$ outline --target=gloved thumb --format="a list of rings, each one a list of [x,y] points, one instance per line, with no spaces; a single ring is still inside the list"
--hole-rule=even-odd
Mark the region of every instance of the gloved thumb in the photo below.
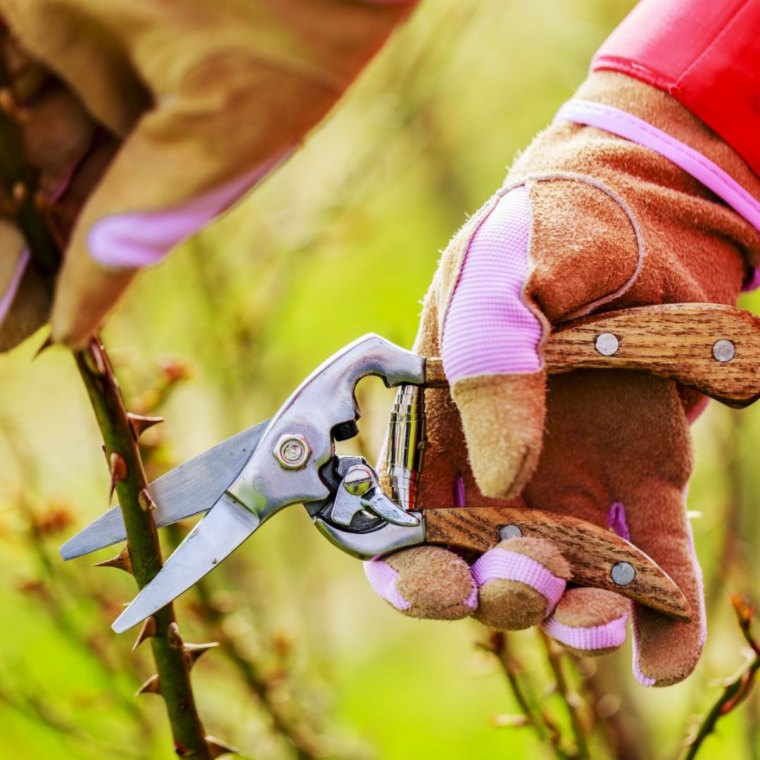
[[[470,377],[459,380],[452,384],[451,393],[459,412],[467,445],[470,465],[478,487],[484,495],[501,498],[511,498],[519,494],[535,470],[540,452],[545,418],[545,371],[524,374],[499,374]]]
[[[526,297],[524,290],[529,268],[528,250],[531,227],[530,202],[525,188],[519,187],[505,193],[500,193],[464,228],[450,246],[441,271],[457,272],[442,326],[441,353],[452,396],[460,414],[471,466],[477,485],[485,496],[510,498],[518,494],[535,470],[542,444],[545,415],[546,375],[539,352],[546,320]]]

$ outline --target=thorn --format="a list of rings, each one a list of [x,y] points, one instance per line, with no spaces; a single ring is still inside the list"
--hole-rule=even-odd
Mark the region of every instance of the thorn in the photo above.
[[[29,188],[24,183],[17,181],[11,186],[11,195],[18,208],[25,201],[29,193]]]
[[[49,334],[44,341],[37,350],[32,358],[32,361],[36,359],[46,350],[54,345],[54,342],[52,338],[52,334]]]
[[[15,118],[18,114],[18,106],[9,87],[8,86],[0,88],[0,109],[10,116]]]
[[[84,356],[85,362],[92,373],[101,377],[107,374],[107,366],[102,347],[97,338],[92,338],[88,346],[84,351]]]
[[[107,560],[95,563],[94,567],[113,567],[132,574],[132,567],[131,558],[128,546],[125,546],[117,556]]]
[[[155,425],[163,422],[164,418],[160,416],[148,416],[132,413],[127,413],[128,420],[136,439],[138,439],[146,430]]]
[[[155,503],[153,500],[147,487],[142,489],[141,489],[138,495],[138,503],[142,511],[145,512],[153,511],[156,507]]]
[[[158,674],[153,674],[148,680],[147,679],[136,693],[135,696],[148,693],[159,694],[161,693],[160,686],[160,680]]]
[[[171,648],[178,649],[184,648],[184,642],[181,636],[178,624],[174,621],[167,626],[166,635],[167,642]]]
[[[132,648],[133,653],[147,638],[155,637],[157,628],[156,620],[154,616],[149,616],[144,622],[142,627]]]
[[[209,735],[206,735],[205,740],[211,756],[214,760],[225,754],[231,754],[240,755],[242,754],[241,750],[214,737]]]
[[[207,642],[209,643],[193,644],[185,644],[183,648],[190,668],[192,668],[195,664],[206,652],[219,646],[219,642]]]
[[[109,459],[109,466],[111,474],[111,480],[109,494],[109,501],[113,496],[117,483],[122,482],[127,477],[127,468],[125,460],[119,452],[111,452]]]

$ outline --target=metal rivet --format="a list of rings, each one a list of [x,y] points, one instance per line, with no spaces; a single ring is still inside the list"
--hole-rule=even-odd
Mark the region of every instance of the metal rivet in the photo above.
[[[619,349],[620,343],[619,339],[612,333],[602,333],[595,338],[595,348],[598,353],[604,356],[611,356],[617,353]]]
[[[724,339],[720,339],[713,344],[712,349],[712,354],[714,359],[720,362],[728,362],[732,360],[736,353],[735,345],[730,340]]]
[[[350,494],[354,496],[364,496],[373,484],[373,476],[371,470],[367,467],[360,464],[350,467],[342,482],[344,489]]]
[[[280,465],[285,469],[300,469],[304,467],[311,453],[310,447],[305,437],[299,434],[284,434],[279,439],[273,453]]]
[[[635,570],[632,565],[627,562],[618,562],[611,568],[611,577],[614,583],[619,586],[626,586],[633,582],[635,578]]]
[[[512,538],[521,537],[522,535],[522,531],[519,526],[513,524],[509,524],[500,528],[499,533],[500,539],[504,540]]]

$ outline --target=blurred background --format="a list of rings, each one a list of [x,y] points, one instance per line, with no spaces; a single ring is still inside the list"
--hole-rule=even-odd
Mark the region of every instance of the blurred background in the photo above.
[[[166,422],[143,437],[151,478],[270,414],[316,364],[347,342],[370,330],[408,347],[415,333],[420,301],[447,239],[500,183],[511,160],[583,79],[592,53],[633,4],[619,0],[532,0],[428,0],[293,159],[230,214],[136,284],[103,333],[131,410],[164,415]],[[299,506],[279,516],[177,605],[185,640],[223,644],[198,662],[193,680],[206,728],[253,758],[452,758],[551,757],[562,752],[539,739],[525,721],[499,659],[481,647],[489,632],[471,621],[444,624],[405,619],[370,592],[359,563],[326,544]],[[133,634],[113,635],[108,625],[135,591],[133,579],[116,569],[94,569],[87,558],[63,565],[56,547],[108,506],[108,476],[94,419],[72,358],[59,348],[32,360],[42,333],[0,362],[0,758],[168,758],[174,755],[161,699],[133,694],[152,673],[148,649],[131,653]],[[590,750],[593,757],[676,757],[693,722],[719,697],[721,684],[746,662],[745,645],[727,597],[732,591],[757,600],[760,530],[752,496],[760,478],[754,459],[760,447],[760,408],[737,413],[714,404],[695,426],[697,469],[689,497],[698,551],[705,571],[711,625],[706,654],[688,682],[663,690],[645,690],[630,675],[630,650],[579,666],[566,658],[567,691],[597,723]],[[530,631],[509,636],[510,668],[525,684],[535,704],[572,737],[566,701],[541,639]],[[758,701],[754,698],[720,723],[699,757],[760,758]],[[360,450],[373,457],[379,449],[391,396],[378,382],[366,381],[359,391],[364,412]],[[180,530],[166,536],[167,550],[182,537]],[[757,296],[742,305],[760,312]]]

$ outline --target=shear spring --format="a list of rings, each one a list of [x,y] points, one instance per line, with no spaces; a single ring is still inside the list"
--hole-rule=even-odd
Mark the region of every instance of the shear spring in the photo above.
[[[412,385],[403,385],[398,391],[390,417],[389,434],[389,444],[387,448],[386,469],[390,481],[391,499],[403,509],[412,510],[416,508],[416,495],[420,474],[422,453],[425,437],[425,427],[423,401],[423,388]]]

